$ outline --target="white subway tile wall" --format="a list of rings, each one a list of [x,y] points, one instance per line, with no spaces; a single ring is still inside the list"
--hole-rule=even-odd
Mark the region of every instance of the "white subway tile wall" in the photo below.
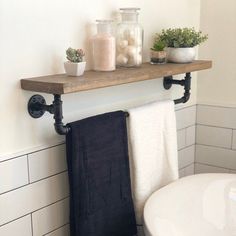
[[[222,168],[208,165],[202,164],[200,164],[196,163],[195,166],[195,174],[208,173],[225,173],[230,172],[226,169]]]
[[[63,200],[37,211],[33,213],[32,212],[33,228],[33,234],[34,236],[38,236],[45,235],[45,233],[52,232],[52,231],[57,229],[63,225],[65,225],[69,223],[69,198],[67,198]]]
[[[195,153],[195,145],[191,145],[193,146],[190,146],[179,151],[179,169],[182,169],[187,167],[193,164],[194,163]]]
[[[219,147],[225,148],[229,148],[230,149],[232,145],[232,129],[224,128],[212,127],[200,125],[197,125],[197,143],[200,144]]]
[[[197,105],[197,129],[196,140],[195,173],[236,173],[236,108],[214,106],[202,105]]]
[[[45,235],[46,236],[68,236],[70,235],[69,230],[69,224],[68,224],[64,226],[63,226],[58,229],[53,231],[53,232],[50,233]]]
[[[0,235],[3,236],[69,236],[69,192],[65,151],[65,145],[61,144],[53,147],[46,147],[34,152],[30,151],[22,154],[18,157],[12,154],[12,159],[0,159]],[[190,175],[194,173],[195,137],[196,111],[196,106],[193,106],[181,109],[176,111],[177,119],[180,177]]]
[[[31,215],[28,215],[11,222],[0,227],[0,235],[3,236],[32,236]]]
[[[179,164],[179,174],[180,178],[183,177],[194,174],[194,169],[195,149],[196,127],[196,106],[192,106],[187,108],[181,109],[176,111],[177,129],[178,148]]]
[[[235,120],[236,114],[236,108],[222,107],[218,106],[198,105],[197,106],[197,124],[207,125],[217,127],[228,128],[232,129],[236,129],[236,118]]]
[[[65,145],[60,145],[48,149],[33,153],[28,155],[29,163],[29,172],[30,182],[34,182],[39,180],[64,171],[67,170],[66,158],[65,149]]]
[[[235,150],[236,150],[236,130],[233,130],[233,134],[232,145],[232,149]]]
[[[14,159],[8,161],[0,162],[0,194],[16,188],[18,188],[27,184],[29,180],[27,162],[27,156],[23,156],[18,158]]]

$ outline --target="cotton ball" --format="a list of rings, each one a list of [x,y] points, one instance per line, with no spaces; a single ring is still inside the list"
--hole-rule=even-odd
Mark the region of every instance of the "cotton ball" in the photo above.
[[[121,49],[123,49],[128,46],[128,41],[126,40],[121,40],[118,44]]]
[[[127,64],[128,60],[128,59],[125,55],[121,54],[119,54],[116,59],[118,64],[120,65],[124,65]]]
[[[134,37],[134,32],[132,30],[126,29],[123,34],[124,36],[127,40],[131,37],[135,38]]]
[[[126,48],[123,48],[123,49],[118,46],[117,47],[117,55],[123,54],[126,55]]]
[[[130,57],[135,57],[136,51],[136,47],[132,46],[128,46],[126,49],[126,54]]]
[[[132,46],[136,45],[136,41],[134,37],[132,36],[131,35],[128,39],[128,44]]]

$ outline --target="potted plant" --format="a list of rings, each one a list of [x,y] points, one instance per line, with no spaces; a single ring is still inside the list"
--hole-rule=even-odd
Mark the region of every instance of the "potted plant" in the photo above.
[[[164,50],[166,46],[166,43],[157,36],[154,41],[153,46],[151,49],[150,56],[151,57],[150,62],[152,64],[162,64],[166,63],[166,58],[167,54],[165,50]]]
[[[203,34],[201,31],[197,31],[193,28],[175,28],[177,29],[172,29],[162,30],[161,34],[158,35],[159,38],[166,43],[167,47],[167,57],[169,62],[182,63],[188,63],[192,62],[195,58],[196,54],[196,51],[195,46],[196,46],[204,42],[208,39],[208,36]]]
[[[66,62],[64,62],[64,67],[67,75],[72,76],[78,76],[83,75],[85,68],[86,64],[87,63],[83,61],[83,59],[85,55],[82,49],[74,49],[70,47],[66,50],[66,54],[68,61]]]

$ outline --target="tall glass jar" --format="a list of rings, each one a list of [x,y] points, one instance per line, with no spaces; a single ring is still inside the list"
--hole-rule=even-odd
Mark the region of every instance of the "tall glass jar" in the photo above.
[[[115,59],[116,49],[115,40],[115,36],[113,35],[112,24],[113,22],[110,20],[97,20],[97,35],[95,35],[92,39],[93,64],[93,69],[96,71],[114,71],[116,67]]]
[[[117,39],[116,48],[116,62],[117,66],[130,67],[139,67],[142,63],[142,58],[143,36],[143,30],[141,26],[138,22],[139,8],[121,8],[120,10],[122,18],[122,22],[117,26],[117,30],[116,41]]]

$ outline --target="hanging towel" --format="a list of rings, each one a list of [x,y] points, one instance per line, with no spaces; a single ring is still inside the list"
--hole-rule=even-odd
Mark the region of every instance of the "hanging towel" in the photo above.
[[[70,187],[70,224],[71,236],[132,236],[136,234],[136,227],[135,216],[131,192],[128,151],[128,147],[126,123],[125,113],[121,111],[99,115],[75,122],[69,124],[71,130],[66,137],[68,167]]]
[[[153,192],[175,180],[178,179],[178,168],[177,145],[176,125],[176,121],[173,101],[165,101],[161,102],[156,102],[135,108],[129,110],[129,123],[130,159],[131,177],[133,197],[137,224],[142,224],[143,209],[146,201]]]

